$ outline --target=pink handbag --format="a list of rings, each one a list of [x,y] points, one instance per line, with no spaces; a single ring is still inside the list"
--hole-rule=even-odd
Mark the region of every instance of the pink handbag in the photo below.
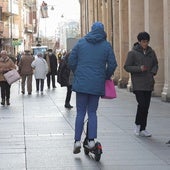
[[[10,83],[10,85],[20,79],[20,76],[16,69],[15,69],[8,71],[8,72],[3,74],[5,78],[9,85]]]
[[[117,97],[114,83],[112,80],[106,80],[105,83],[105,95],[101,97],[103,98],[106,99],[113,99]]]

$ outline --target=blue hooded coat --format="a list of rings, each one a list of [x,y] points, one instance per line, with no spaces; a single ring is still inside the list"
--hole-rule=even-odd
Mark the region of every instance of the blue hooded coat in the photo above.
[[[99,22],[97,22],[92,25],[92,29],[85,37],[81,38],[78,42],[74,47],[69,57],[68,63],[70,68],[73,72],[74,73],[74,77],[72,85],[72,89],[73,91],[83,93],[95,95],[104,95],[105,87],[105,80],[110,78],[114,73],[115,70],[117,66],[117,64],[114,53],[110,44],[106,39],[106,33],[105,33],[103,24]]]

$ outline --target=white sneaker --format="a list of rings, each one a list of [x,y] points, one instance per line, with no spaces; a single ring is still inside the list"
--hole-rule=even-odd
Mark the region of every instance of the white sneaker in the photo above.
[[[80,141],[76,141],[74,144],[74,146],[73,153],[76,154],[80,153],[81,145]]]
[[[140,125],[136,125],[136,126],[134,131],[135,135],[139,136],[140,132]]]
[[[147,137],[151,137],[153,135],[151,134],[147,131],[145,130],[141,130],[143,131],[140,131],[139,135],[142,136]]]
[[[89,141],[88,142],[88,147],[87,145],[88,149],[91,149],[95,147],[95,141],[93,140]]]

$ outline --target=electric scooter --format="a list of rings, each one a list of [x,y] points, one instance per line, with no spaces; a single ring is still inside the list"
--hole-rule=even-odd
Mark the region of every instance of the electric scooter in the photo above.
[[[88,155],[89,155],[89,153],[95,154],[94,155],[94,157],[96,161],[100,161],[101,156],[102,152],[102,146],[100,142],[96,142],[94,147],[91,149],[88,148],[88,121],[87,124],[86,136],[83,143],[84,151],[85,154]]]

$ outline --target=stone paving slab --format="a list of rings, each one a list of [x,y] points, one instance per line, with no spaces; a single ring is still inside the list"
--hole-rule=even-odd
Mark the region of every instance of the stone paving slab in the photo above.
[[[73,93],[71,102],[74,108],[70,110],[64,109],[64,103],[66,91],[66,88],[61,88],[58,84],[56,89],[45,90],[43,95],[35,93],[35,85],[33,88],[33,95],[22,95],[18,90],[18,82],[11,86],[11,106],[7,107],[0,106],[0,170],[170,170],[170,145],[165,144],[170,138],[170,103],[165,103],[160,100],[161,99],[153,96],[151,103],[148,120],[148,129],[152,132],[153,136],[150,138],[138,137],[133,134],[135,113],[136,111],[136,102],[133,94],[126,91],[126,89],[117,89],[118,98],[111,100],[101,99],[99,103],[98,116],[98,140],[102,143],[103,151],[100,162],[96,162],[93,155],[86,156],[82,147],[81,153],[76,155],[72,153],[73,149],[74,135],[74,126],[76,113],[75,104],[75,93]],[[82,136],[82,142],[85,136],[84,132]],[[83,128],[86,129],[86,124]]]
[[[5,153],[0,153],[0,169],[3,170],[14,169],[12,170],[24,169],[22,170],[26,169],[25,166],[25,154],[24,152],[20,152],[16,151],[15,153],[10,153],[6,154],[8,153],[3,154]]]

